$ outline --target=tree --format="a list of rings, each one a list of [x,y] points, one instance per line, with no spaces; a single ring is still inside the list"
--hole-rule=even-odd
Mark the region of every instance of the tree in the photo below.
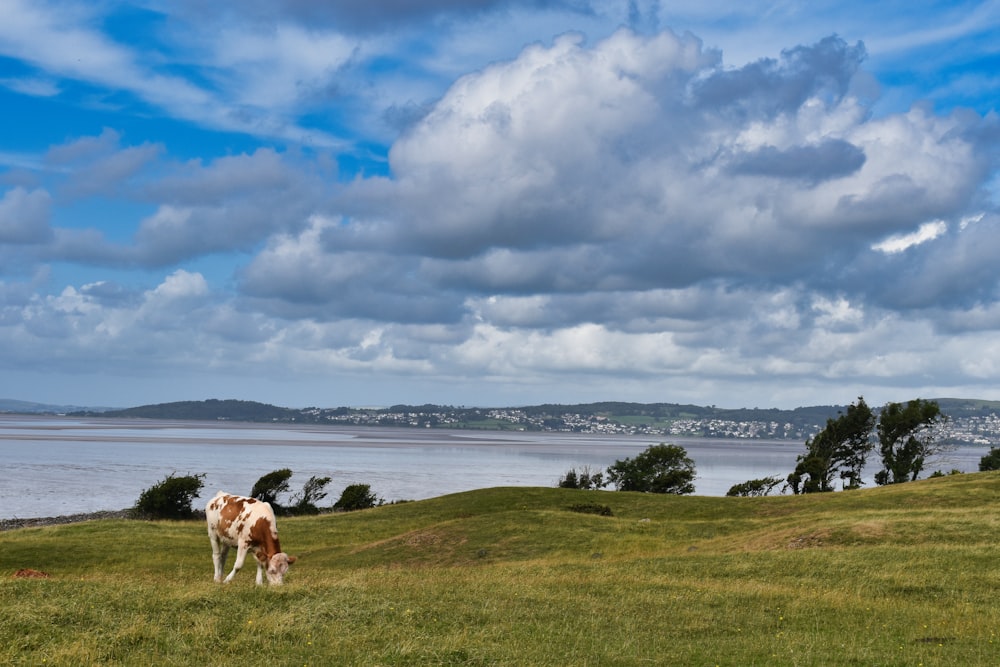
[[[933,427],[946,420],[937,402],[914,399],[904,405],[890,402],[882,409],[877,426],[878,439],[883,468],[875,476],[876,483],[882,485],[916,480],[923,469],[927,458],[942,451],[943,447],[935,443]]]
[[[635,457],[617,461],[607,469],[608,479],[619,491],[633,491],[654,493],[689,494],[694,492],[695,464],[683,447],[663,443],[649,447]]]
[[[203,486],[204,473],[196,475],[180,476],[169,475],[160,482],[142,492],[139,497],[133,510],[139,516],[152,519],[184,519],[192,517],[194,513],[191,507],[191,503],[198,494]]]
[[[289,491],[289,480],[293,474],[290,469],[285,468],[273,471],[263,476],[255,483],[251,492],[251,497],[271,504],[278,508],[277,498],[279,494]]]
[[[382,502],[371,492],[370,485],[366,484],[352,484],[345,488],[341,495],[340,499],[333,505],[334,509],[344,511],[352,511],[371,508]]]
[[[737,497],[760,497],[768,495],[773,489],[784,481],[782,478],[775,476],[770,476],[764,478],[748,480],[748,481],[733,485],[727,492],[726,496]]]
[[[290,510],[295,514],[315,514],[319,512],[316,503],[323,499],[327,494],[325,490],[326,485],[331,481],[331,477],[322,477],[312,476],[303,486],[302,491],[291,498],[291,505]]]
[[[989,471],[1000,470],[1000,448],[995,447],[991,447],[988,453],[980,459],[979,467],[979,471]]]
[[[874,414],[861,396],[856,403],[848,406],[846,413],[842,413],[835,419],[828,419],[825,427],[813,438],[806,442],[806,453],[798,457],[796,468],[787,478],[794,494],[834,491],[833,478],[838,472],[846,489],[859,488],[862,484],[862,473],[868,454],[875,448],[870,436],[876,420]]]

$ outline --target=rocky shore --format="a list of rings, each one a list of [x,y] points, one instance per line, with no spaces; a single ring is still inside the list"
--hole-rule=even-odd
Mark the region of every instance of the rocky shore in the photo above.
[[[115,511],[103,511],[59,516],[53,517],[0,519],[0,531],[4,531],[30,527],[37,527],[106,519],[125,519],[134,517],[131,509]]]

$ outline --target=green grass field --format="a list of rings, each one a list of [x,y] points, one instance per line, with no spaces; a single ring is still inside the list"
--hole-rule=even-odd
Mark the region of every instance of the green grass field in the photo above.
[[[0,532],[0,663],[34,665],[734,665],[1000,665],[1000,562],[997,549],[1000,473],[951,476],[891,487],[813,496],[758,498],[675,497],[538,488],[489,489],[347,514],[278,519],[283,547],[298,558],[282,588],[256,587],[249,563],[228,587],[213,583],[210,547],[202,522],[105,521]],[[611,518],[569,511],[571,505],[594,502],[612,507]],[[13,578],[19,567],[48,572],[49,579]]]

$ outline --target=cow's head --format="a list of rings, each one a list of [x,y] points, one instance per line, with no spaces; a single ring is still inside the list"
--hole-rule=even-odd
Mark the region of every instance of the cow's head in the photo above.
[[[296,557],[290,556],[283,552],[279,552],[271,557],[266,565],[266,574],[269,583],[273,585],[281,585],[283,582],[283,578],[290,565],[296,561]]]

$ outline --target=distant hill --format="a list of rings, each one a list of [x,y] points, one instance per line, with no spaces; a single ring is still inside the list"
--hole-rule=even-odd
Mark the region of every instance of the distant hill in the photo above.
[[[97,414],[101,414],[113,408],[101,407],[88,407],[76,405],[59,405],[38,403],[11,399],[0,399],[0,413],[39,414],[66,414],[72,412],[86,411]]]
[[[109,417],[162,419],[193,420],[225,420],[249,422],[283,422],[302,421],[302,410],[279,407],[273,405],[251,401],[210,399],[202,401],[186,401],[140,406],[131,408],[103,411],[98,416]],[[82,415],[91,415],[91,411],[81,411]]]
[[[954,418],[965,417],[984,417],[994,414],[1000,414],[1000,401],[993,401],[974,399],[935,398],[941,409],[942,413]]]

